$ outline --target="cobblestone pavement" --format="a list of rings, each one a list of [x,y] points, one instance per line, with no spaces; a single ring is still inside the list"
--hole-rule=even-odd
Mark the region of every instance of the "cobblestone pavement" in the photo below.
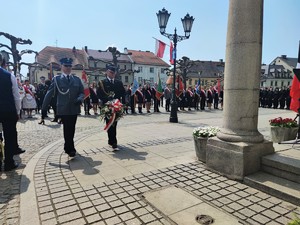
[[[173,124],[168,122],[169,115],[165,113],[131,116],[127,116],[118,124],[118,137],[121,151],[113,153],[107,145],[106,135],[102,130],[103,125],[93,116],[87,117],[79,116],[76,131],[76,145],[79,155],[71,160],[62,151],[63,142],[61,125],[54,124],[47,120],[45,126],[37,124],[38,115],[32,120],[21,120],[18,125],[19,143],[28,152],[15,159],[22,164],[17,170],[1,174],[0,181],[0,224],[28,224],[23,215],[33,220],[34,224],[152,224],[176,224],[144,199],[143,194],[150,191],[174,185],[196,196],[205,202],[233,216],[243,224],[285,224],[293,218],[293,213],[300,215],[300,210],[294,205],[269,195],[238,182],[230,180],[206,168],[205,164],[196,161],[191,134],[193,128],[202,125],[219,125],[222,117],[222,110],[201,112],[178,112],[179,124]],[[268,139],[268,119],[279,116],[295,117],[292,112],[279,110],[261,109],[259,115],[259,130]],[[21,201],[24,195],[30,196],[28,202]],[[32,194],[29,187],[34,187]],[[30,167],[34,169],[25,171]]]

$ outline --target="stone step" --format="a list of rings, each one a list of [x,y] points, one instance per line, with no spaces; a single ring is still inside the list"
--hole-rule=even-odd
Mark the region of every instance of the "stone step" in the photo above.
[[[283,151],[277,152],[271,155],[269,155],[262,157],[262,170],[266,172],[282,178],[284,178],[294,182],[300,183],[300,150],[296,149],[290,149]]]
[[[257,173],[250,175],[246,176],[244,179],[244,183],[252,187],[260,190],[273,196],[275,196],[279,198],[294,204],[296,205],[300,205],[300,184],[295,182],[291,181],[263,172],[257,172]]]

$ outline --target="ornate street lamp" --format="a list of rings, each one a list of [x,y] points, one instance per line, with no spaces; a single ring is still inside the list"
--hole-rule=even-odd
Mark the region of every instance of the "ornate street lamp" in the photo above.
[[[169,17],[170,17],[171,13],[167,13],[169,12],[164,8],[158,12],[157,15],[160,31],[160,33],[168,38],[172,41],[173,41],[174,46],[173,47],[173,58],[174,62],[173,79],[173,88],[172,92],[171,109],[170,117],[169,121],[172,122],[176,123],[178,122],[177,111],[177,105],[175,89],[176,77],[176,60],[177,42],[184,40],[189,38],[193,23],[194,20],[195,19],[188,14],[182,19],[181,19],[183,26],[185,34],[185,36],[183,36],[177,35],[177,31],[175,27],[174,32],[174,34],[169,34],[165,32]]]

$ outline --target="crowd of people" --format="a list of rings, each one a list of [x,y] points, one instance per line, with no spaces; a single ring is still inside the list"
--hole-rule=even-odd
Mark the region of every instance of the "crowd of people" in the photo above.
[[[276,87],[275,89],[272,87],[266,87],[260,89],[259,102],[260,103],[259,106],[264,108],[285,109],[290,109],[291,98],[290,95],[290,89],[287,87],[280,88]]]
[[[16,124],[20,118],[27,119],[33,118],[33,113],[42,115],[39,124],[45,124],[45,119],[52,108],[54,115],[52,122],[62,123],[65,143],[64,146],[65,153],[72,157],[76,156],[76,150],[74,144],[74,137],[77,118],[81,113],[81,106],[83,106],[85,116],[91,115],[91,111],[96,116],[99,114],[102,106],[109,101],[116,99],[123,103],[125,114],[159,113],[163,107],[165,112],[170,112],[173,92],[169,84],[166,85],[162,93],[156,89],[160,89],[156,83],[153,85],[148,84],[140,85],[137,89],[132,85],[123,85],[122,81],[115,79],[116,73],[116,68],[110,64],[107,65],[106,78],[98,82],[95,81],[90,84],[88,97],[84,92],[84,86],[81,79],[71,74],[72,64],[72,58],[61,58],[62,74],[54,77],[51,81],[41,77],[39,83],[33,85],[27,80],[21,83],[20,78],[16,77],[6,70],[5,62],[0,53],[1,64],[0,71],[1,84],[4,91],[0,91],[0,150],[5,141],[4,153],[0,151],[0,170],[2,167],[2,162],[4,162],[4,170],[7,171],[14,169],[18,166],[13,159],[14,155],[26,152],[19,147],[17,135]],[[199,85],[185,89],[175,90],[176,99],[179,111],[223,109],[224,94],[222,87],[212,86],[207,88]],[[291,100],[289,88],[274,88],[261,88],[259,98],[259,107],[278,109],[289,109]],[[108,143],[114,150],[118,150],[117,139],[117,120],[111,125],[110,118],[105,118],[107,125]]]
[[[140,85],[138,89],[134,91],[133,88],[133,84],[124,86],[125,92],[124,96],[125,110],[125,114],[139,114],[155,112],[161,112],[162,107],[166,112],[170,112],[171,108],[172,92],[170,85],[166,85],[160,98],[157,98],[157,86],[155,83],[152,87],[150,84]],[[216,87],[212,86],[206,89],[196,86],[194,87],[189,87],[187,90],[177,91],[176,99],[178,106],[178,111],[195,110],[205,110],[205,108],[209,110],[214,109],[223,109],[223,90],[221,89],[219,93]],[[100,108],[103,103],[101,101],[101,87],[94,82],[90,88],[90,97],[85,99],[84,104],[85,115],[91,115],[90,111],[93,110],[94,115],[98,115],[97,109]]]

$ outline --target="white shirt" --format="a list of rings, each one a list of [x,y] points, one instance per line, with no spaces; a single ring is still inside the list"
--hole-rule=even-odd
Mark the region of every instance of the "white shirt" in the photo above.
[[[110,82],[110,83],[114,84],[114,79],[112,79],[108,78],[108,79]]]
[[[11,77],[12,86],[12,90],[15,103],[16,111],[17,109],[17,113],[18,115],[21,109],[21,98],[20,96],[18,87],[16,78],[15,77],[15,76],[10,73]]]

